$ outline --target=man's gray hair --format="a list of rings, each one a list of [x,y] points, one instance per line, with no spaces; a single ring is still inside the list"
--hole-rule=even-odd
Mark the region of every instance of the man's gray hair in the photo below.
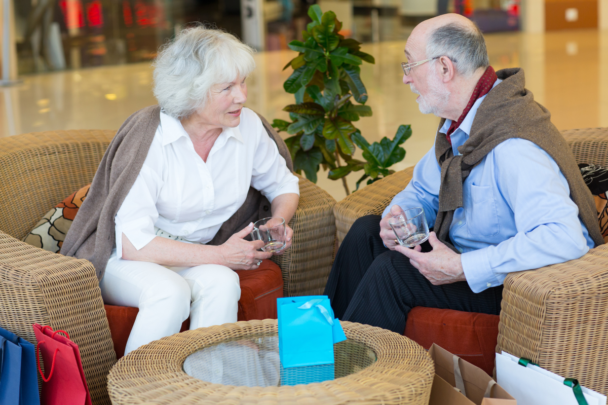
[[[162,47],[154,63],[154,94],[163,112],[177,119],[187,117],[200,108],[204,108],[208,100],[210,90],[213,85],[223,83],[229,83],[239,78],[243,78],[251,73],[255,67],[255,62],[253,56],[253,49],[239,41],[236,37],[223,31],[202,26],[197,26],[185,29],[178,34],[175,39]]]
[[[426,48],[427,58],[433,58],[441,56],[447,56],[453,61],[457,72],[466,77],[471,75],[479,68],[486,68],[490,65],[484,38],[481,32],[476,26],[472,29],[460,24],[450,23],[436,29],[430,34]]]

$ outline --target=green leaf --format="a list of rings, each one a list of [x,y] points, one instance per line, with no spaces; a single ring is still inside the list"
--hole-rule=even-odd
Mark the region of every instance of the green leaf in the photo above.
[[[335,13],[332,11],[328,11],[324,13],[323,14],[321,18],[321,24],[325,26],[329,27],[333,30],[337,21]],[[319,10],[320,12],[320,7]]]
[[[316,68],[316,63],[312,64],[310,64],[306,65],[304,70],[300,77],[300,82],[302,86],[306,86],[311,80],[313,76],[317,69]]]
[[[347,53],[347,54],[343,56],[344,62],[344,63],[352,65],[360,65],[362,64],[362,60],[359,57],[352,54]]]
[[[302,150],[307,151],[311,149],[314,145],[315,141],[315,137],[314,133],[312,134],[304,134],[300,139],[300,145],[302,149]]]
[[[357,51],[353,52],[352,53],[352,54],[362,59],[362,60],[372,64],[375,64],[375,58],[371,55],[363,52]]]
[[[341,94],[344,95],[348,93],[350,93],[350,89],[347,83],[343,80],[339,80],[339,85],[341,90]]]
[[[295,104],[289,105],[283,108],[283,111],[291,112],[299,114],[316,115],[324,115],[325,111],[322,106],[316,103],[304,103],[300,104]]]
[[[386,137],[381,140],[381,145],[384,150],[385,157],[382,167],[387,168],[403,160],[406,154],[405,150],[399,146],[411,137],[412,131],[410,125],[400,125],[394,139],[391,141]]]
[[[377,156],[378,153],[383,154],[382,148],[375,142],[376,146],[369,144],[365,138],[361,134],[358,130],[351,136],[353,141],[359,148],[363,150],[363,156],[369,163],[367,164],[372,164],[376,167],[382,165],[383,160],[383,156]],[[368,173],[366,168],[366,173]]]
[[[292,64],[293,60],[294,60],[298,57],[294,58],[287,63],[283,68],[282,70],[284,71],[285,70]]]
[[[303,85],[295,94],[295,101],[298,105],[299,104],[303,103],[304,100],[303,100],[306,89],[305,85],[304,87]],[[290,118],[291,116],[294,113],[290,113]]]
[[[343,25],[341,21],[340,21],[336,18],[335,17],[334,24],[335,28],[334,29],[334,33],[337,34],[341,31]],[[342,40],[343,38],[340,34],[340,39]]]
[[[343,78],[349,87],[356,101],[362,104],[366,102],[368,97],[366,89],[360,77],[360,69],[358,66],[346,65],[343,68],[344,72],[346,73]]]
[[[349,103],[340,109],[340,112],[356,113],[359,116],[367,117],[372,116],[372,111],[371,107],[363,105],[355,105],[351,103]]]
[[[323,164],[326,164],[332,171],[335,167],[336,159],[333,153],[328,150],[327,145],[327,140],[320,135],[315,137],[315,146],[319,148],[323,155],[324,159]]]
[[[324,117],[305,115],[301,115],[297,121],[293,123],[287,128],[287,132],[291,134],[296,134],[301,131],[303,131],[308,134],[314,132],[318,126],[324,124]]]
[[[328,173],[328,177],[333,180],[337,180],[348,175],[351,171],[350,167],[348,166],[343,166],[333,170],[332,170]]]
[[[308,34],[307,38],[310,37],[312,37],[312,29],[320,24],[315,21],[311,22],[312,23],[307,24],[307,31],[303,31],[306,32]]]
[[[347,155],[353,155],[355,148],[349,136],[357,129],[349,122],[339,117],[335,120],[325,119],[325,123],[323,129],[323,136],[328,139],[336,139],[341,151]]]
[[[337,139],[341,135],[347,137],[352,134],[356,130],[354,126],[349,122],[340,118],[334,119],[336,120],[325,119],[323,130],[323,136],[328,139]]]
[[[313,22],[315,22],[319,24],[321,24],[321,20],[323,15],[322,11],[319,5],[316,4],[309,7],[308,12],[309,17],[311,18]]]
[[[325,146],[328,151],[332,153],[334,153],[336,149],[336,144],[335,140],[331,140],[327,139],[325,141]]]
[[[324,98],[318,86],[314,85],[312,85],[308,87],[307,86],[306,91],[310,96],[314,102],[321,105],[326,110],[327,110]]]
[[[285,82],[283,86],[285,91],[289,93],[294,94],[302,87],[300,80],[303,73],[307,66],[302,66],[294,71],[291,75]]]
[[[339,47],[346,47],[354,53],[355,52],[359,51],[361,47],[361,43],[354,39],[345,39],[341,41],[340,40]]]
[[[321,152],[316,147],[306,152],[300,150],[296,155],[294,162],[294,169],[297,171],[303,170],[305,172],[306,178],[314,183],[318,182],[317,181],[317,171],[319,170],[319,166],[323,160],[323,156]]]
[[[339,113],[338,111],[338,116],[346,120],[351,121],[358,121],[360,118],[358,114],[353,112],[345,111],[340,111]]]
[[[291,155],[292,161],[294,161],[297,153],[300,149],[301,147],[299,141],[299,137],[301,136],[293,136],[284,140],[289,150]]]
[[[287,128],[291,123],[287,121],[279,119],[274,119],[272,125],[270,125],[278,131],[278,132],[287,130]]]
[[[303,32],[302,30],[302,37],[304,41],[309,40],[307,39],[312,38],[312,36],[308,31],[304,30]],[[310,25],[314,23],[312,23],[308,24]],[[316,23],[313,24],[317,25],[316,24]],[[309,28],[312,29],[312,28],[313,27]]]
[[[335,14],[330,11],[323,14],[322,20],[322,24],[312,28],[312,34],[317,43],[322,46],[325,50],[330,51],[334,50],[338,46],[340,39],[333,31],[335,27]]]
[[[319,47],[313,38],[310,38],[303,42],[296,40],[291,41],[288,45],[289,48],[295,51],[307,54],[314,53],[319,55],[316,56],[323,56],[324,54],[323,49]]]
[[[365,179],[369,177],[367,174],[364,174],[356,183],[356,187],[355,191],[357,191],[359,188],[361,182],[365,180]]]
[[[331,52],[329,59],[336,67],[340,67],[344,62],[345,61],[344,56],[348,54],[348,48],[344,47],[340,47]]]
[[[295,70],[306,64],[306,62],[304,58],[304,55],[299,55],[299,56],[293,59],[290,63],[292,68]]]

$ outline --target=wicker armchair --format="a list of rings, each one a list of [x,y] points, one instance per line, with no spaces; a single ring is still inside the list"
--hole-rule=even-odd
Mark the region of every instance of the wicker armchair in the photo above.
[[[608,395],[608,245],[601,245],[580,259],[535,270],[511,274],[505,279],[499,330],[497,351],[504,350],[516,356],[529,358],[543,367],[558,374],[579,379],[583,385]],[[335,208],[338,242],[341,243],[354,221],[361,216],[372,214],[381,214],[392,198],[409,183],[414,168],[408,168],[362,189],[338,203]],[[569,143],[578,162],[596,164],[608,168],[608,128],[597,128],[563,131],[564,135]]]
[[[116,131],[84,130],[33,133],[0,139],[0,325],[35,343],[32,323],[47,324],[56,329],[67,329],[75,342],[80,346],[85,374],[95,404],[109,404],[106,388],[106,377],[116,359],[101,296],[93,266],[87,260],[78,260],[42,250],[20,242],[46,212],[76,190],[91,182],[101,159]],[[282,271],[285,296],[321,294],[323,290],[334,258],[335,239],[334,198],[304,178],[300,178],[301,199],[298,209],[290,224],[294,230],[292,249],[276,259]]]

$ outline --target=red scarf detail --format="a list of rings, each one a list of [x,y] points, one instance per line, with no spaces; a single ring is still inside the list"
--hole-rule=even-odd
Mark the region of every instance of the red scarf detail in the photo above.
[[[497,76],[493,68],[489,66],[479,80],[466,107],[457,121],[452,121],[451,125],[448,130],[446,136],[451,145],[451,135],[461,124],[464,119],[465,118],[475,102],[480,98],[486,95],[492,88],[497,79]]]

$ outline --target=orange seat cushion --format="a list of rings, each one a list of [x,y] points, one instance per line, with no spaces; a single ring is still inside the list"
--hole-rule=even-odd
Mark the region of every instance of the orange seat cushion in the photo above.
[[[479,367],[492,376],[495,360],[495,350],[497,343],[499,316],[477,313],[422,307],[415,307],[409,313],[404,334],[428,350],[435,343],[450,352]]]
[[[241,296],[238,305],[238,321],[258,319],[277,318],[276,299],[283,297],[283,283],[281,271],[278,265],[269,260],[264,260],[257,270],[248,270],[236,271],[240,278]],[[106,312],[117,358],[121,358],[124,354],[125,347],[130,333],[138,313],[138,308],[109,305],[105,305]],[[182,326],[181,331],[188,330],[190,320],[186,320]]]

